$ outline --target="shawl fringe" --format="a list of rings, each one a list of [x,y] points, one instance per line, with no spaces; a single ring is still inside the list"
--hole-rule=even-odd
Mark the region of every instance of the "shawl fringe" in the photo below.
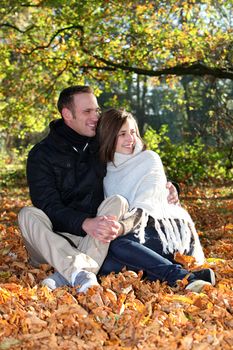
[[[198,240],[198,235],[196,231],[195,226],[191,218],[189,219],[188,214],[186,218],[180,218],[168,217],[158,218],[150,213],[143,209],[141,221],[139,226],[135,229],[136,235],[142,245],[145,243],[145,229],[148,222],[149,216],[152,216],[154,220],[154,227],[156,231],[157,231],[163,247],[163,251],[165,254],[177,252],[184,254],[189,252],[192,239]],[[181,211],[185,212],[182,208]]]

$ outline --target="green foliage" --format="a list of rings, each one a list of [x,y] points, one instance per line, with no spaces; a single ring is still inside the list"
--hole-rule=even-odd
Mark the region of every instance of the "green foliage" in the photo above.
[[[166,1],[107,1],[103,0],[89,1],[66,0],[26,1],[2,0],[0,12],[0,48],[1,52],[0,75],[1,82],[0,93],[0,130],[5,138],[10,127],[11,134],[23,138],[25,133],[43,130],[48,121],[54,118],[56,97],[59,91],[67,85],[88,83],[94,86],[98,95],[102,89],[110,91],[113,84],[125,89],[125,79],[134,73],[157,78],[165,75],[168,83],[171,79],[171,74],[178,76],[189,74],[200,75],[208,74],[213,76],[232,79],[232,32],[231,28],[233,1],[221,0],[215,1],[209,0],[204,2],[184,0],[178,2],[174,0]]]
[[[11,148],[10,155],[3,152],[0,153],[0,187],[11,187],[26,186],[26,161],[29,149],[31,148],[31,144],[23,150],[21,149]]]
[[[5,187],[9,188],[10,187],[17,187],[26,186],[26,179],[25,166],[23,165],[15,165],[12,167],[6,167],[0,171],[0,180],[1,182],[0,189]]]
[[[168,130],[167,125],[163,125],[157,133],[153,128],[148,128],[144,136],[144,139],[148,148],[158,153],[162,160],[166,170],[167,176],[174,181],[183,182],[197,183],[201,181],[213,179],[233,179],[233,171],[229,172],[227,169],[226,154],[224,154],[224,150],[220,151],[214,148],[208,147],[208,148],[203,144],[199,138],[194,139],[193,143],[189,144],[181,142],[177,144],[172,143],[170,138],[167,136]]]
[[[29,136],[43,131],[51,120],[57,117],[56,102],[59,92],[70,84],[89,84],[93,86],[97,97],[103,92],[110,95],[108,101],[104,101],[103,106],[127,106],[137,116],[141,131],[146,123],[156,128],[170,119],[172,125],[171,132],[176,140],[175,130],[180,130],[180,138],[186,135],[194,136],[189,130],[195,130],[207,142],[206,138],[211,133],[217,135],[218,140],[229,140],[231,136],[230,130],[233,74],[232,35],[233,5],[232,0],[209,0],[204,2],[196,0],[143,1],[69,0],[32,0],[28,1],[2,0],[0,10],[0,49],[1,53],[0,70],[0,146],[4,146],[10,156],[13,148],[19,150],[21,146],[34,141]],[[134,94],[130,97],[129,80]],[[216,82],[213,92],[209,89]],[[151,93],[156,86],[156,94]],[[206,133],[201,133],[204,128]]]
[[[0,173],[1,181],[2,182],[1,186],[9,188],[10,187],[23,187],[27,185],[26,180],[25,170],[23,169],[15,169],[17,170],[7,171],[3,173]]]

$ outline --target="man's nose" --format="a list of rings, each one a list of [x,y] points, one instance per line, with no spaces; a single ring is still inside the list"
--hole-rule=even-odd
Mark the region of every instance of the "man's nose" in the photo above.
[[[92,119],[97,120],[99,119],[99,112],[95,111],[93,111],[92,114]]]

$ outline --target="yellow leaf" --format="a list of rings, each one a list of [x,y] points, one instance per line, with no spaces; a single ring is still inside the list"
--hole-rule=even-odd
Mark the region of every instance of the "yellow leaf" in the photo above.
[[[225,228],[227,230],[233,230],[233,224],[231,223],[230,223],[226,225]]]
[[[208,263],[214,263],[221,262],[225,262],[225,260],[220,258],[208,258],[206,259]]]
[[[168,295],[164,297],[166,298],[165,299],[169,301],[178,301],[190,304],[191,306],[194,302],[194,300],[186,296],[180,295],[171,295],[173,296]]]

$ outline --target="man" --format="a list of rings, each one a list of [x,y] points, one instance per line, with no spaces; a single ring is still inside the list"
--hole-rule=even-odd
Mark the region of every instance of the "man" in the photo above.
[[[54,267],[57,272],[43,282],[52,289],[62,284],[68,283],[73,286],[80,285],[79,292],[86,291],[89,287],[98,283],[95,274],[99,269],[107,253],[108,244],[106,245],[105,252],[97,262],[94,258],[96,249],[90,246],[90,238],[102,244],[110,242],[123,232],[121,223],[107,211],[99,212],[99,216],[96,216],[98,208],[104,199],[103,190],[103,179],[106,172],[105,165],[99,161],[98,152],[98,142],[96,136],[96,129],[100,114],[100,109],[96,98],[91,88],[87,86],[72,86],[63,90],[60,95],[57,106],[62,118],[50,123],[50,133],[46,138],[32,148],[28,156],[27,169],[27,176],[31,199],[34,207],[23,208],[19,214],[19,224],[30,259],[31,263],[35,265],[47,263]],[[173,185],[168,184],[170,191],[170,201],[177,202],[177,195]]]

